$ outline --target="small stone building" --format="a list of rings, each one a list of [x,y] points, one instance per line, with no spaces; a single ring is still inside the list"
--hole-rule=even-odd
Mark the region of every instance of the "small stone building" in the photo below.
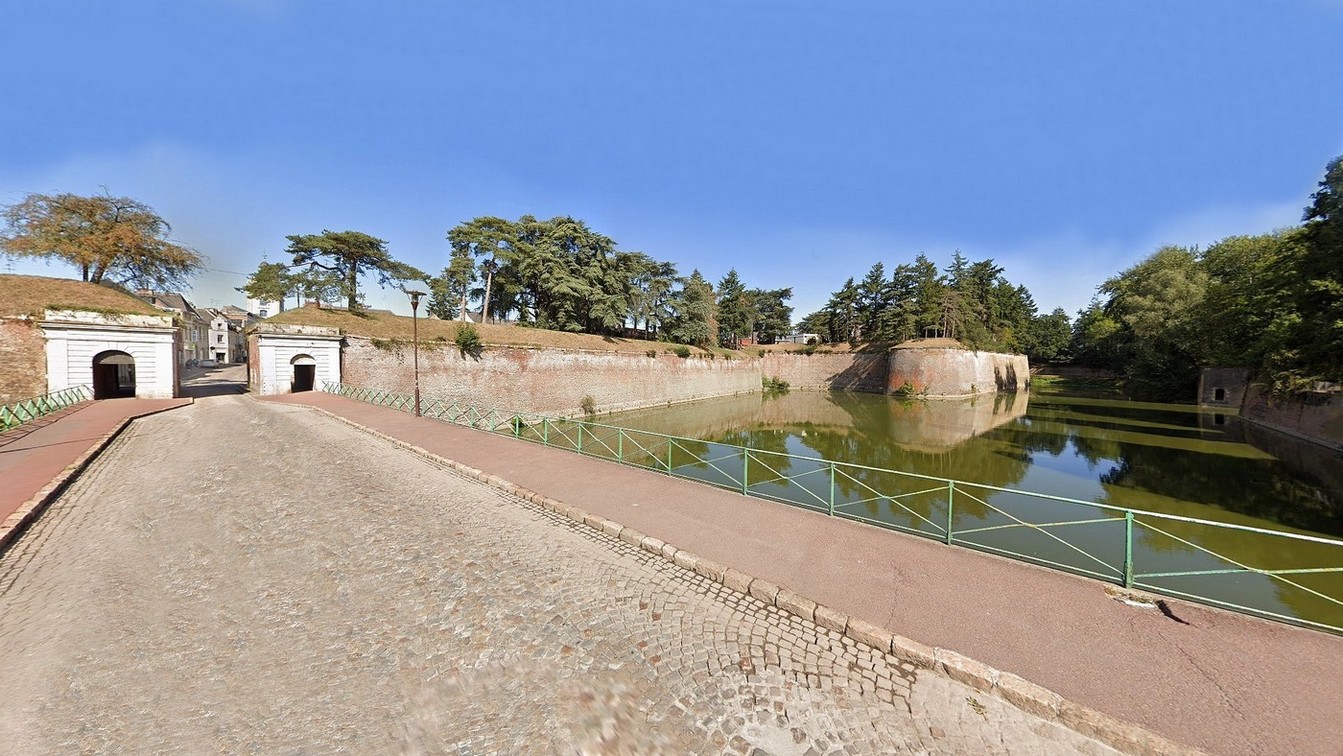
[[[8,402],[83,385],[90,387],[96,398],[132,397],[169,398],[178,395],[180,330],[172,315],[114,287],[64,279],[34,276],[0,275],[0,402]]]
[[[343,339],[338,329],[314,326],[260,323],[249,332],[248,342],[249,384],[254,394],[267,395],[320,390],[325,382],[339,383],[341,379],[341,351]]]
[[[1237,408],[1241,408],[1249,382],[1249,371],[1244,368],[1212,367],[1201,369],[1198,388],[1198,404],[1205,406]]]
[[[180,334],[171,317],[143,315],[110,315],[92,312],[48,310],[38,325],[45,339],[47,391],[52,392],[79,385],[90,386],[96,399],[129,397],[148,398],[172,398],[178,395]]]

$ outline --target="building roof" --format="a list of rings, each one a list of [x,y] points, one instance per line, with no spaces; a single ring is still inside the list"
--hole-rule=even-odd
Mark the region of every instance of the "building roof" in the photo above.
[[[26,316],[42,318],[45,310],[74,310],[118,314],[159,315],[163,312],[125,291],[106,284],[95,284],[69,279],[8,274],[0,274],[0,316]]]
[[[182,293],[164,292],[140,291],[136,296],[156,307],[173,311],[188,317],[202,318],[196,307],[190,303]]]

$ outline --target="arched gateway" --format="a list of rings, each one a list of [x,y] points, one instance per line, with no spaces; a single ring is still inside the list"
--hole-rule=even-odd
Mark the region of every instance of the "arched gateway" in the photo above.
[[[136,393],[135,361],[131,354],[118,350],[106,350],[95,355],[92,360],[92,382],[95,399],[134,397]]]
[[[290,361],[292,368],[291,391],[293,393],[312,391],[314,387],[316,374],[316,360],[308,354],[300,354],[293,357]]]

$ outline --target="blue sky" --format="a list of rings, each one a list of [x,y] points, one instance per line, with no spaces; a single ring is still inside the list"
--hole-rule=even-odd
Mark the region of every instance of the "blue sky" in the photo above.
[[[1337,67],[1343,0],[1082,3],[1071,0],[1028,2],[633,2],[323,2],[296,0],[217,0],[103,3],[18,0],[7,4],[0,45],[0,205],[34,192],[111,192],[147,201],[174,226],[174,236],[210,257],[193,293],[198,304],[243,302],[232,289],[263,257],[281,261],[286,234],[355,228],[386,239],[394,256],[433,272],[447,263],[446,229],[475,215],[574,215],[621,244],[718,279],[733,266],[752,287],[793,286],[798,317],[821,306],[830,292],[880,259],[888,268],[922,251],[944,266],[957,248],[973,259],[993,258],[1046,309],[1083,307],[1101,281],[1167,243],[1199,244],[1296,223],[1328,160],[1343,152],[1343,79]],[[373,288],[369,304],[409,312],[402,295]],[[19,262],[14,271],[69,276],[69,269]]]

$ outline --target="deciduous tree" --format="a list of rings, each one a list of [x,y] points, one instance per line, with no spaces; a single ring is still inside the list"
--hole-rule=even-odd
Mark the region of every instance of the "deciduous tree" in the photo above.
[[[56,259],[79,268],[83,281],[97,283],[109,280],[132,288],[180,289],[203,267],[204,259],[198,252],[171,240],[170,225],[147,205],[134,199],[104,194],[95,196],[30,194],[23,200],[0,211],[6,226],[0,234],[0,250],[17,257]]]

